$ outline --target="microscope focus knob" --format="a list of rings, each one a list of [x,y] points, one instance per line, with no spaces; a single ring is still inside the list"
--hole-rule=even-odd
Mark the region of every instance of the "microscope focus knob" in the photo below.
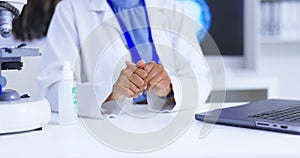
[[[0,7],[6,8],[7,9],[13,13],[16,18],[20,13],[20,12],[17,8],[10,4],[11,3],[1,1],[0,3]]]

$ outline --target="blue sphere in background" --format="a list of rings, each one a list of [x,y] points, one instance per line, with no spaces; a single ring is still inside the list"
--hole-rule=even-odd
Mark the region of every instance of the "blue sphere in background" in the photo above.
[[[186,11],[188,15],[189,16],[194,20],[198,22],[201,27],[200,30],[197,31],[197,37],[199,42],[202,42],[206,35],[211,25],[211,13],[208,5],[206,1],[207,0],[180,0],[178,1],[182,4]]]

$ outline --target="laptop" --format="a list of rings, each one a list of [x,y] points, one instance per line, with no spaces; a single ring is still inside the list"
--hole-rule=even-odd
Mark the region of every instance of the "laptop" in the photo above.
[[[300,135],[300,101],[271,99],[269,100],[265,100],[254,102],[239,106],[215,110],[203,113],[196,114],[195,116],[196,120],[203,121],[209,123],[214,123],[218,124],[234,126],[250,128],[280,132]]]

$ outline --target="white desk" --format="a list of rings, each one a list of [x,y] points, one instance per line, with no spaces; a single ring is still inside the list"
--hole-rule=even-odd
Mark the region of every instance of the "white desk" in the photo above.
[[[75,125],[69,126],[57,126],[55,122],[57,115],[53,114],[52,122],[41,131],[25,133],[13,135],[8,135],[0,136],[0,158],[25,157],[36,158],[45,157],[53,158],[60,157],[66,158],[71,157],[85,158],[96,157],[152,157],[203,157],[249,157],[291,157],[300,158],[300,136],[248,129],[216,125],[209,135],[202,139],[199,138],[200,127],[202,123],[194,120],[187,132],[175,142],[168,146],[160,150],[153,152],[140,154],[126,153],[114,150],[102,144],[89,134],[81,122]],[[117,123],[128,124],[130,122],[127,115],[123,115],[113,121]],[[164,119],[173,115],[171,114],[160,114],[156,116]],[[205,110],[208,107],[203,107],[201,111]],[[135,124],[135,128],[142,125]],[[147,122],[150,126],[152,125]]]

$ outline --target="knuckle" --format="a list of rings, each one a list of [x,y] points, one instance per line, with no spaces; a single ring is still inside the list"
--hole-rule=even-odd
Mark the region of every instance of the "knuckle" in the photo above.
[[[163,69],[164,68],[162,64],[160,64],[157,66],[159,69]]]
[[[145,83],[144,81],[140,81],[139,86],[139,88],[144,88],[142,87],[146,84]]]
[[[156,64],[156,62],[152,61],[148,64],[154,65],[152,64]]]
[[[145,78],[147,75],[148,74],[144,71],[140,71],[139,74],[142,78]]]
[[[135,70],[134,73],[135,74],[139,76],[141,76],[143,73],[139,70]]]
[[[146,71],[143,71],[143,76],[146,77],[148,76],[146,75],[148,75]]]
[[[129,92],[129,98],[131,98],[135,95],[134,94],[133,92]]]
[[[121,75],[124,75],[126,71],[124,68],[122,71],[121,69]]]
[[[128,77],[130,81],[135,80],[135,74],[134,73],[130,73],[128,76]]]
[[[140,89],[136,88],[134,91],[135,94],[138,94],[140,91]]]
[[[130,77],[131,80],[135,81],[137,79],[137,75],[135,74],[131,74]]]
[[[140,89],[136,87],[135,87],[131,89],[134,93],[133,95],[135,95],[139,93]]]
[[[119,80],[115,85],[114,87],[118,89],[119,88],[121,87],[121,82]]]
[[[136,89],[135,85],[134,85],[132,82],[129,86],[131,90],[135,91]]]
[[[131,97],[131,95],[129,91],[124,95],[129,98]]]
[[[129,75],[128,78],[129,81],[133,81],[133,75]]]
[[[124,84],[123,82],[123,87],[129,87],[129,82],[125,82]]]
[[[133,70],[134,75],[135,74],[138,74],[139,73],[139,69],[137,69]]]
[[[125,76],[128,72],[128,70],[127,69],[123,69],[122,71],[121,69],[121,75]]]
[[[143,69],[147,72],[149,72],[151,70],[150,67],[146,67]]]
[[[149,82],[151,86],[152,85],[156,83],[154,82],[156,81],[152,80]]]
[[[167,81],[169,83],[171,83],[171,80],[168,76]]]
[[[135,93],[139,90],[135,87],[132,87],[131,90]]]
[[[137,88],[141,88],[142,86],[140,83],[140,81],[137,81],[133,84],[135,84]]]
[[[132,93],[128,88],[126,91],[126,93],[127,97],[131,97]]]
[[[150,62],[145,66],[149,67],[153,67],[157,64],[156,63],[152,61]]]

